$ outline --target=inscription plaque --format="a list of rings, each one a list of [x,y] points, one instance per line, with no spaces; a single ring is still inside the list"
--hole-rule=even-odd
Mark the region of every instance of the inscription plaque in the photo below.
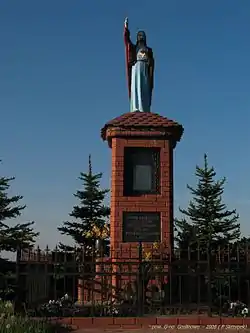
[[[161,239],[161,224],[160,213],[152,212],[147,213],[145,212],[123,212],[123,242],[159,242]]]

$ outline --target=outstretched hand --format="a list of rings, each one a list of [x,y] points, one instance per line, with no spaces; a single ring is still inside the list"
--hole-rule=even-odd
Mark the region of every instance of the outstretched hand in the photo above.
[[[126,17],[124,23],[125,28],[128,29],[128,17]]]

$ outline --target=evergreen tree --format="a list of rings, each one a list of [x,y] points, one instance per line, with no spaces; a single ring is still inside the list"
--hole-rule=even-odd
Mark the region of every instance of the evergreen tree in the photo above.
[[[15,179],[14,177],[8,178],[4,177],[0,177],[0,251],[8,251],[17,252],[17,261],[21,260],[20,259],[22,249],[26,249],[30,247],[34,244],[35,240],[39,233],[34,232],[33,227],[34,222],[30,222],[21,224],[17,224],[13,226],[8,225],[8,221],[19,217],[26,206],[18,204],[23,197],[18,195],[14,196],[10,196],[8,193],[11,181]],[[7,259],[0,259],[0,298],[13,298],[15,294],[16,304],[18,299],[17,295],[20,291],[18,284],[13,285],[9,283],[8,276],[9,275],[8,268],[10,264]]]
[[[93,245],[98,236],[93,235],[93,225],[101,231],[107,223],[107,220],[110,214],[110,207],[105,206],[103,202],[109,190],[105,189],[104,190],[100,189],[100,181],[102,177],[102,173],[94,174],[92,171],[91,155],[89,155],[89,164],[88,173],[80,173],[79,179],[82,183],[83,189],[77,191],[74,195],[80,201],[79,205],[73,207],[72,211],[69,215],[74,218],[74,221],[65,221],[62,226],[58,228],[61,233],[72,237],[76,246]],[[60,248],[66,250],[73,249],[60,243]],[[88,233],[93,236],[88,237]]]
[[[35,240],[39,234],[38,232],[35,232],[33,228],[34,222],[32,221],[33,222],[29,222],[20,224],[16,224],[16,225],[12,227],[8,227],[4,232],[2,238],[0,235],[0,243],[1,241],[0,249],[7,251],[16,251],[17,248],[23,249],[27,249],[33,246],[35,242]]]
[[[207,156],[204,154],[204,167],[202,168],[196,165],[196,172],[195,174],[198,179],[197,187],[195,189],[187,184],[187,188],[191,191],[192,198],[187,209],[180,209],[180,212],[186,217],[181,220],[176,219],[175,224],[177,231],[177,242],[182,249],[184,245],[197,246],[197,242],[202,247],[223,245],[239,239],[240,235],[240,224],[237,222],[239,217],[235,210],[228,210],[222,200],[222,196],[226,179],[215,180],[216,173],[213,167],[208,167]]]
[[[22,224],[18,224],[14,226],[8,226],[7,221],[19,217],[26,206],[18,204],[23,197],[18,195],[14,196],[9,196],[8,191],[10,187],[10,182],[14,180],[14,177],[8,178],[4,177],[0,177],[0,251],[16,251],[17,247],[26,248],[32,246],[35,241],[35,239],[38,235],[32,228],[34,222],[30,222]]]
[[[226,296],[226,287],[227,278],[218,280],[217,275],[226,273],[223,267],[218,266],[217,255],[219,249],[232,247],[233,243],[238,241],[240,236],[240,224],[237,222],[239,217],[235,210],[228,210],[222,199],[226,179],[216,180],[216,173],[213,167],[208,166],[207,156],[204,154],[204,167],[196,166],[197,186],[194,188],[188,185],[187,186],[191,193],[192,197],[187,209],[179,209],[184,216],[182,220],[175,219],[175,229],[177,232],[176,240],[179,248],[177,253],[183,261],[183,265],[176,268],[176,274],[185,272],[187,275],[183,277],[181,287],[183,291],[182,299],[190,300],[189,299],[197,300],[198,293],[202,299],[206,299],[210,308],[210,315],[212,305],[217,306],[222,301],[221,296],[222,289]],[[203,274],[199,275],[199,283],[200,289],[197,291],[197,262],[199,262],[199,269],[203,270]],[[190,271],[194,272],[189,277]]]

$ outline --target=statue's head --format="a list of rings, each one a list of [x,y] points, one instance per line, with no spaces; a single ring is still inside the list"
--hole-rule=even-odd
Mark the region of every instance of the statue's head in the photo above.
[[[138,31],[137,36],[137,43],[139,43],[144,42],[146,45],[146,35],[144,31]]]

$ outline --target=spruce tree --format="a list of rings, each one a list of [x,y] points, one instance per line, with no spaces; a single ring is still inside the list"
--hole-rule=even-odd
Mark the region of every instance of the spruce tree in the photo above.
[[[102,230],[108,222],[107,220],[110,214],[110,208],[104,204],[104,200],[109,190],[100,188],[100,181],[102,177],[102,173],[94,174],[92,170],[91,155],[89,155],[89,165],[87,173],[80,173],[79,179],[84,187],[73,195],[80,201],[79,205],[73,207],[72,211],[69,215],[75,220],[63,222],[62,226],[58,228],[61,234],[67,235],[73,238],[76,247],[87,246],[91,246],[95,244],[96,236],[89,237],[85,236],[89,233],[91,234],[93,230],[93,225]],[[60,248],[66,250],[72,249],[71,247],[60,244]]]
[[[39,233],[34,232],[33,227],[34,222],[29,222],[12,226],[9,225],[8,222],[20,216],[26,206],[19,203],[23,197],[19,195],[11,196],[7,193],[10,188],[10,184],[15,178],[0,177],[0,251],[6,251],[17,252],[17,263],[21,257],[21,250],[26,249],[33,246],[35,240]],[[18,304],[20,289],[18,284],[11,285],[8,281],[8,273],[7,269],[9,260],[1,258],[0,287],[0,297],[4,299],[7,298],[16,296],[15,304]],[[19,279],[18,274],[17,276],[17,282]]]
[[[197,242],[202,247],[225,245],[238,240],[240,236],[240,224],[237,222],[239,217],[235,210],[228,210],[222,199],[226,178],[222,178],[221,180],[215,180],[216,173],[213,167],[208,167],[207,155],[204,155],[204,166],[202,167],[196,166],[196,172],[195,174],[198,179],[196,189],[188,185],[187,186],[191,193],[192,198],[187,209],[178,209],[186,217],[181,220],[176,219],[175,224],[177,231],[177,241],[180,247],[187,246],[197,246]]]
[[[183,293],[182,298],[187,300],[191,298],[197,300],[198,292],[200,297],[207,300],[209,307],[209,313],[211,314],[212,303],[216,304],[219,302],[220,288],[226,284],[227,278],[218,280],[216,274],[225,273],[223,268],[217,266],[217,254],[219,249],[227,248],[231,247],[233,242],[238,241],[240,234],[240,224],[237,222],[239,217],[235,210],[228,210],[222,199],[226,178],[216,180],[216,173],[213,167],[208,166],[207,156],[204,154],[204,167],[196,166],[196,170],[197,184],[195,188],[188,185],[187,186],[191,193],[192,197],[187,209],[179,209],[184,216],[182,220],[175,219],[175,225],[177,232],[178,256],[184,260],[182,266],[175,269],[188,274],[183,277],[182,284]],[[198,278],[200,290],[197,290],[197,262],[199,262],[199,269],[205,272]]]
[[[38,233],[34,232],[33,227],[34,222],[30,222],[22,224],[17,224],[13,226],[9,226],[7,222],[20,216],[26,206],[18,203],[24,198],[19,195],[13,196],[9,196],[8,191],[10,187],[10,183],[16,178],[12,177],[10,178],[4,177],[0,177],[0,251],[16,251],[17,247],[22,248],[26,248],[32,246],[35,241],[35,239],[38,235]]]

